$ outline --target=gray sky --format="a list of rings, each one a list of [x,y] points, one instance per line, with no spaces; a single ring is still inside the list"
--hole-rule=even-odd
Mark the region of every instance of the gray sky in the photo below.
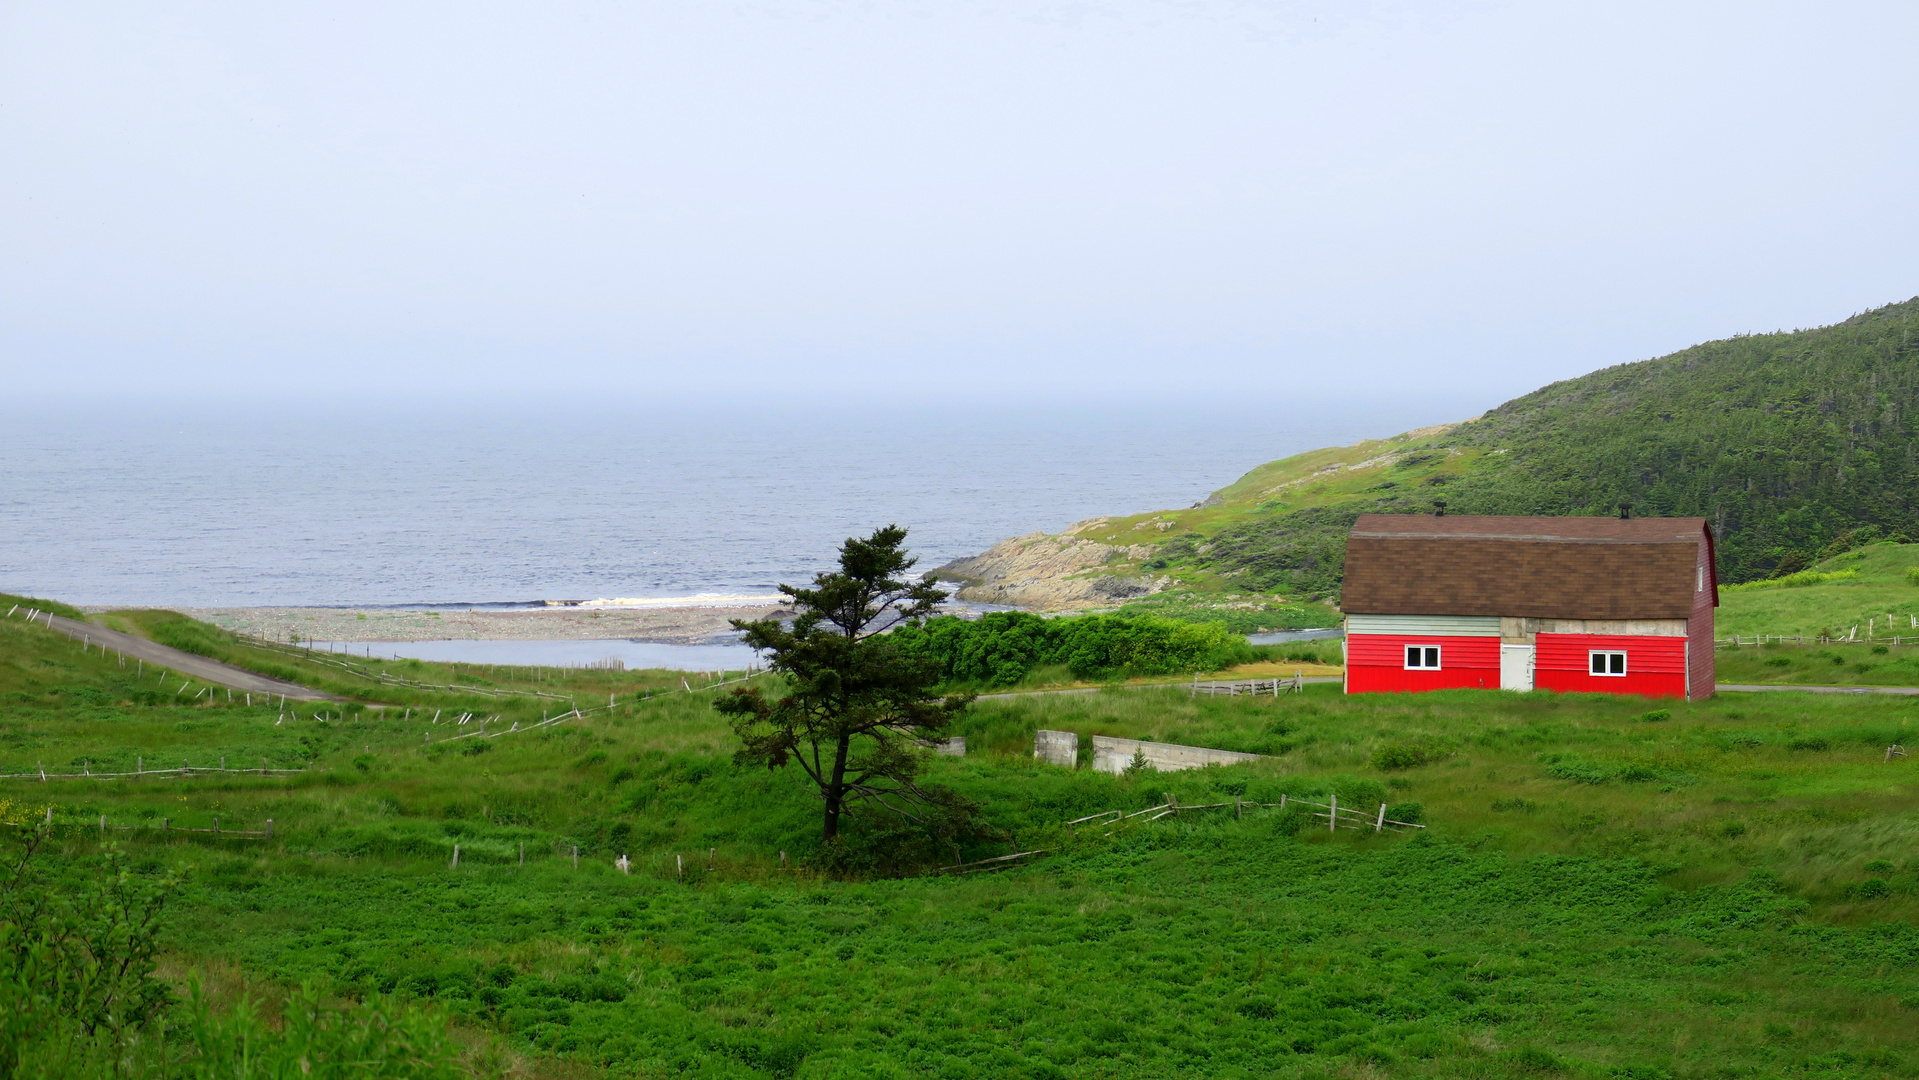
[[[1550,380],[1737,332],[1819,324],[1919,292],[1915,133],[1919,4],[1004,2],[259,3],[8,2],[0,10],[0,376],[22,394],[499,396],[595,391],[598,398],[733,394],[877,383],[995,397],[1093,392],[1123,398],[1439,395],[1488,405]]]

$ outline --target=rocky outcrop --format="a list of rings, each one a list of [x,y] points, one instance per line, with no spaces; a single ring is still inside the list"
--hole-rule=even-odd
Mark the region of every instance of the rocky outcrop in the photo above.
[[[1104,569],[1117,563],[1136,562],[1152,554],[1152,547],[1108,545],[1072,535],[1089,521],[1061,535],[1033,533],[1000,542],[982,554],[955,560],[937,569],[940,578],[960,584],[960,600],[1046,609],[1109,607],[1128,599],[1160,591],[1169,581],[1114,573]]]

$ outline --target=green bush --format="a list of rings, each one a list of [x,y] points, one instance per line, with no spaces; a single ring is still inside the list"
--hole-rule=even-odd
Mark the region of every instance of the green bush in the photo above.
[[[1375,750],[1370,759],[1371,766],[1382,771],[1391,771],[1412,768],[1426,764],[1435,758],[1426,747],[1415,744],[1386,744]]]
[[[1179,674],[1209,671],[1258,660],[1262,653],[1219,624],[1182,622],[1151,616],[1090,615],[1050,619],[1022,612],[994,612],[973,621],[946,615],[901,628],[889,637],[892,645],[908,656],[933,664],[943,681],[965,685],[1002,686],[1016,684],[1041,667],[1063,666],[1076,678]]]
[[[1855,896],[1861,899],[1881,899],[1891,895],[1891,889],[1888,883],[1884,879],[1875,877],[1866,880],[1858,885],[1855,891]]]
[[[1637,717],[1638,721],[1648,723],[1663,722],[1671,720],[1671,711],[1664,709],[1659,709],[1646,712]]]

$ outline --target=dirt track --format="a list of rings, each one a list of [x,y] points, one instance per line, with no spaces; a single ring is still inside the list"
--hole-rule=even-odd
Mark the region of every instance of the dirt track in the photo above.
[[[143,661],[148,667],[159,666],[201,681],[249,693],[283,696],[287,699],[305,701],[344,700],[336,696],[250,672],[129,634],[95,625],[48,614],[35,617],[35,621],[61,632],[91,648],[99,648]]]

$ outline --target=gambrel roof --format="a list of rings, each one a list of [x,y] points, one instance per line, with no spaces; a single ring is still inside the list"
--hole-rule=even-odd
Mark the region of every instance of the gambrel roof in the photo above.
[[[1615,620],[1688,618],[1693,611],[1700,544],[1707,545],[1707,586],[1718,604],[1709,528],[1704,518],[1653,518],[1387,515],[1360,515],[1348,538],[1341,609],[1353,614],[1493,615],[1511,617]]]

